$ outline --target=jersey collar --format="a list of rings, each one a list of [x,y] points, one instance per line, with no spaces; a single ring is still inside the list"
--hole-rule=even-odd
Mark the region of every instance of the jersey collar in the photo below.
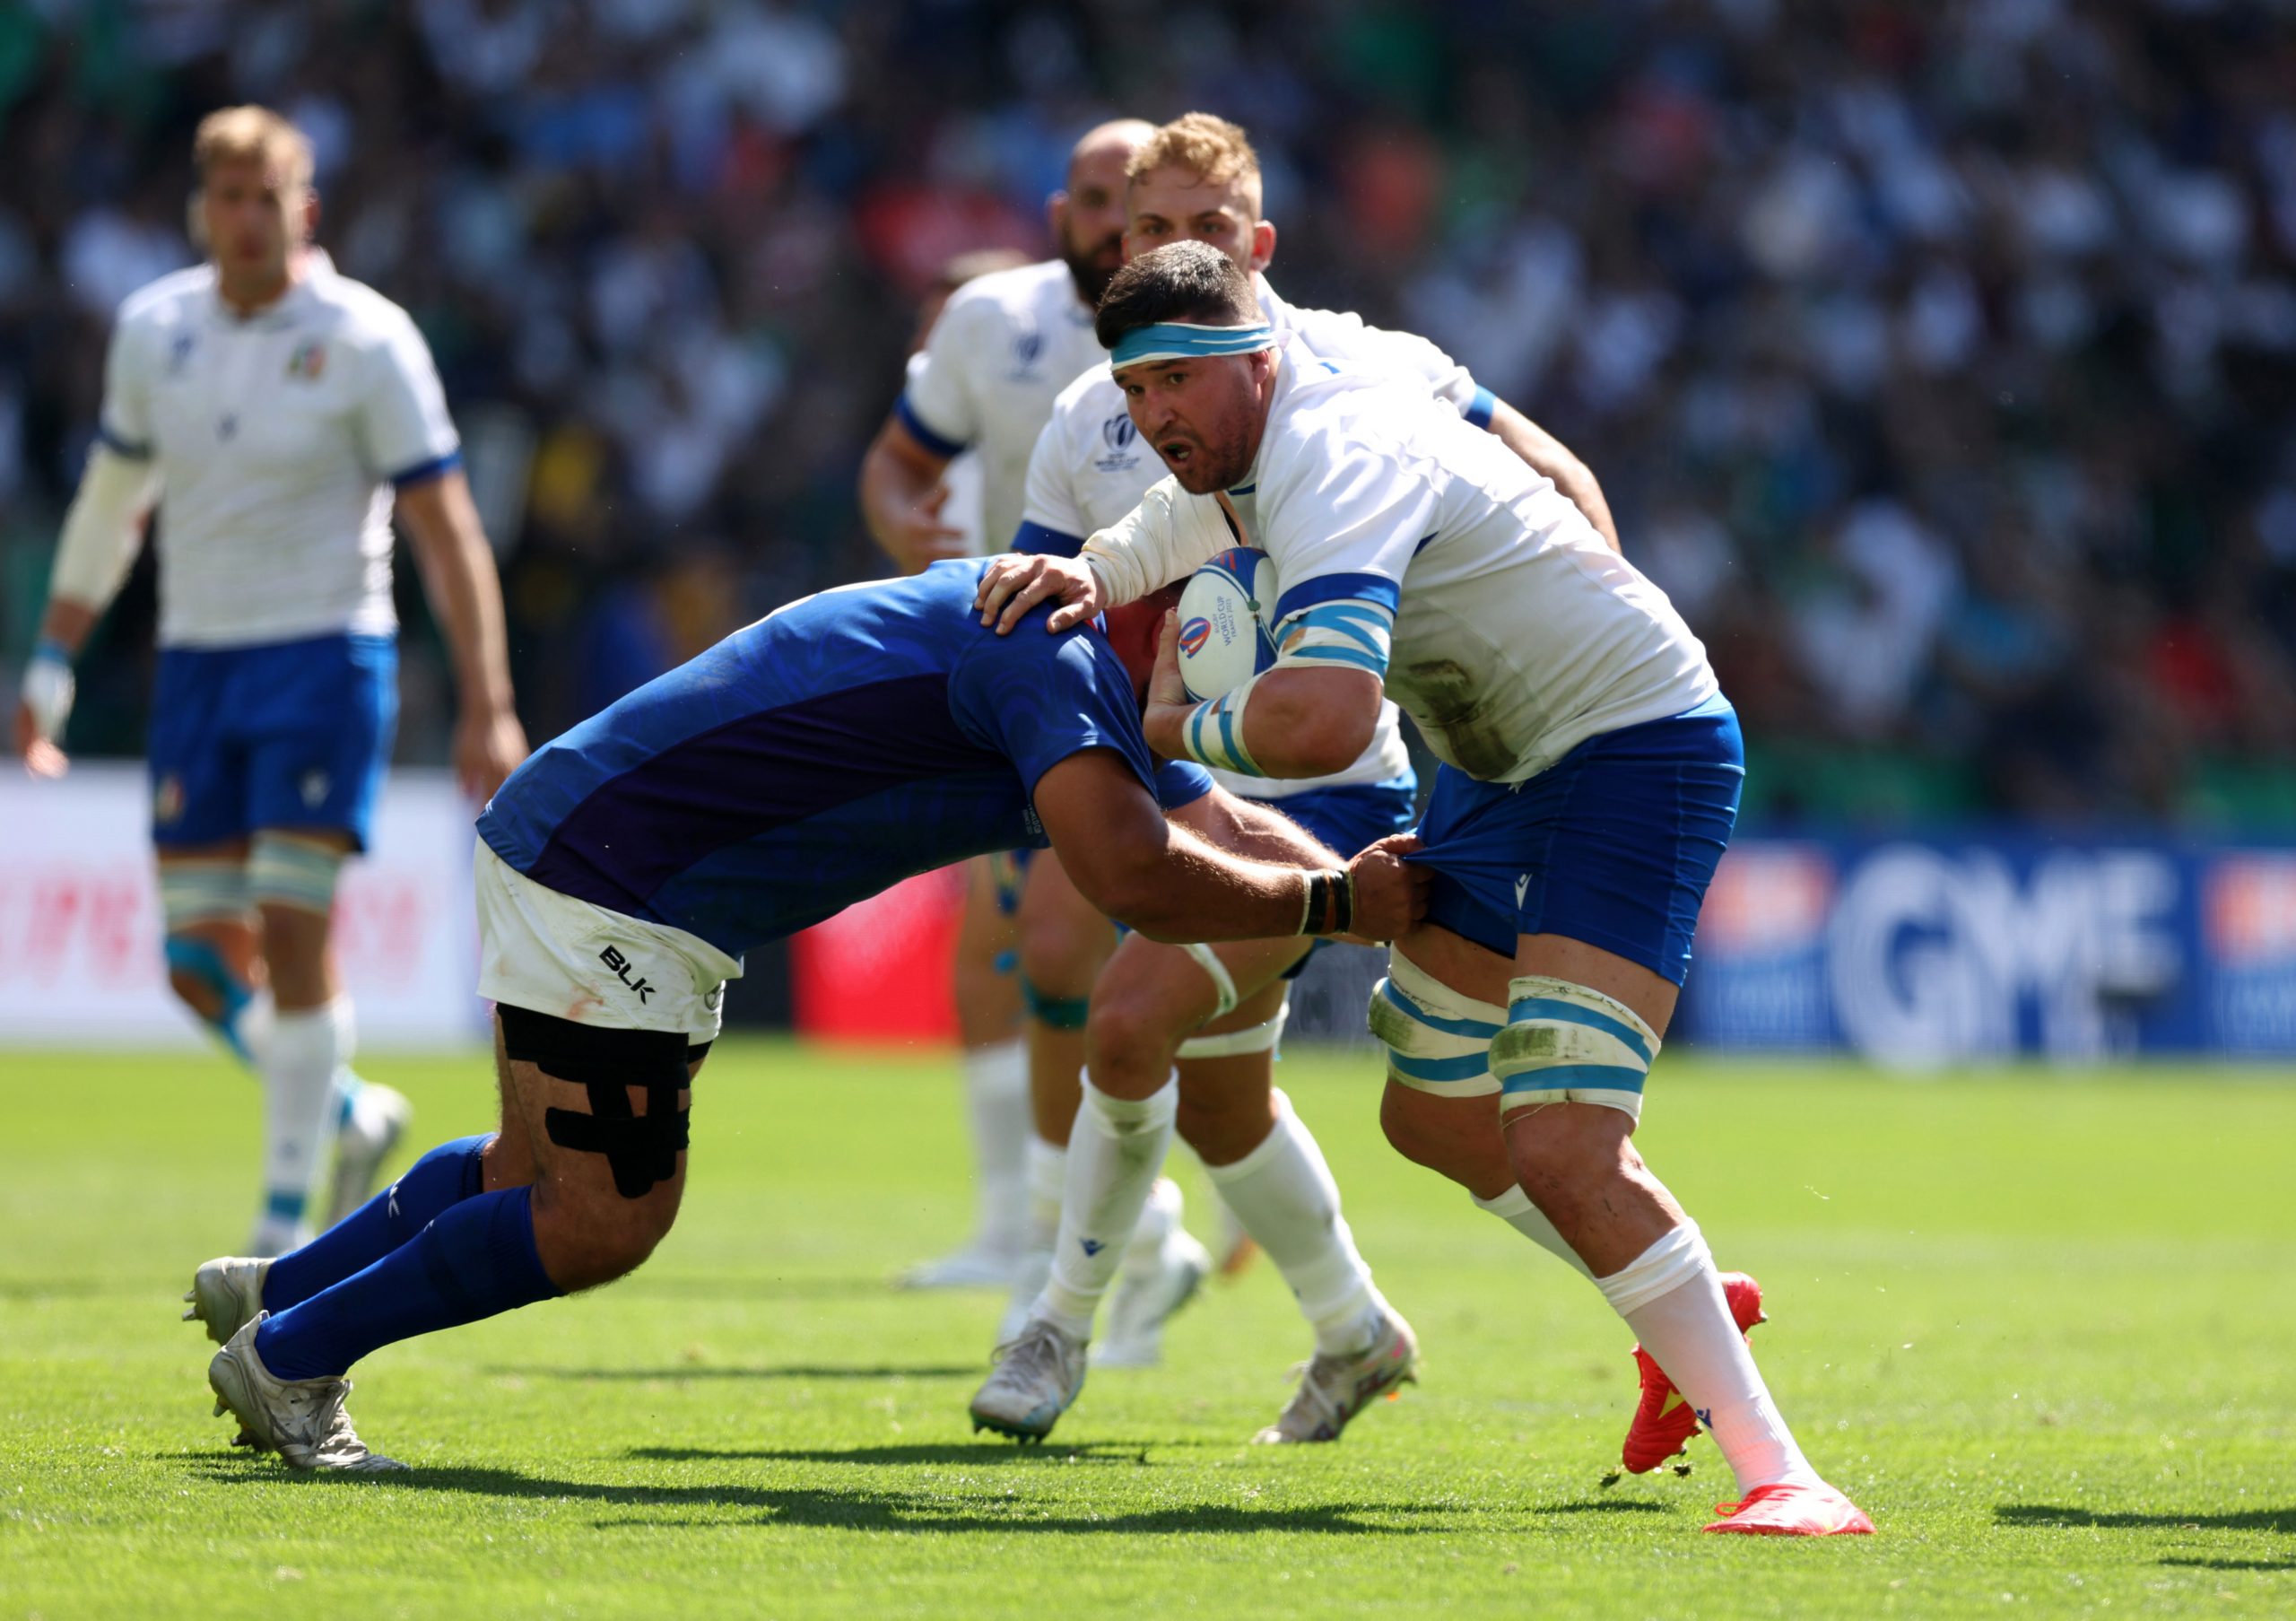
[[[217,323],[236,330],[274,331],[291,328],[308,313],[317,298],[318,283],[335,275],[332,259],[324,248],[314,246],[308,249],[304,275],[274,301],[243,318],[222,298],[219,275],[210,287],[211,317]]]

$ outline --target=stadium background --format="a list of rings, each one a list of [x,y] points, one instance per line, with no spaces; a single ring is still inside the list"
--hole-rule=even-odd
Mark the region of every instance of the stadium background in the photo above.
[[[11,679],[28,650],[56,528],[93,425],[105,330],[122,295],[183,262],[190,127],[213,105],[259,99],[289,111],[317,145],[325,243],[341,267],[409,307],[437,353],[504,571],[523,718],[543,738],[784,599],[882,570],[852,500],[858,455],[892,399],[922,291],[952,253],[996,244],[1044,253],[1041,206],[1074,133],[1100,115],[1208,108],[1243,121],[1261,148],[1285,295],[1427,333],[1576,449],[1602,477],[1631,555],[1668,589],[1711,649],[1751,742],[1747,833],[1710,909],[1684,1029],[1718,1043],[1856,1046],[1909,1062],[2031,1047],[2075,1058],[2144,1046],[2287,1053],[2296,1042],[2296,29],[2284,2],[1985,0],[1935,6],[1698,3],[1082,6],[674,0],[40,4],[0,13],[0,663]],[[153,617],[147,561],[86,662],[71,742],[83,757],[138,752]],[[399,759],[410,771],[444,759],[450,693],[410,571],[401,571],[409,631]],[[0,890],[10,953],[55,972],[56,894],[21,865]],[[783,1017],[784,965],[759,960],[735,1010]],[[1306,1024],[1345,1029],[1350,996],[1335,989]]]

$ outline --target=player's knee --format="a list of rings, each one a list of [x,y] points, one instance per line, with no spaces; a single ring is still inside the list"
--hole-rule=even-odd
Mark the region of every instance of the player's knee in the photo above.
[[[1020,985],[1022,1005],[1029,1018],[1048,1030],[1074,1033],[1088,1031],[1091,1014],[1090,986],[1074,995],[1047,986],[1027,976],[1024,971]]]
[[[1178,1033],[1171,1026],[1171,1020],[1135,985],[1110,985],[1102,987],[1090,1003],[1086,1024],[1087,1049],[1096,1062],[1130,1066],[1147,1064],[1161,1069],[1168,1067]]]
[[[159,888],[164,934],[162,951],[170,990],[198,1017],[226,1031],[254,994],[247,959],[254,950],[248,886],[244,861],[230,858],[164,861],[160,867]],[[227,950],[227,943],[235,939],[240,944]]]
[[[1018,963],[1025,990],[1041,998],[1080,1000],[1091,995],[1095,979],[1114,945],[1112,926],[1080,902],[1076,908],[1024,905],[1018,920]]]
[[[674,1224],[681,1190],[674,1184],[660,1187],[642,1200],[625,1200],[593,1183],[545,1182],[537,1186],[535,1196],[536,1229],[547,1226],[551,1233],[550,1257],[552,1281],[566,1291],[596,1286],[627,1275],[644,1264]]]
[[[1456,1131],[1443,1129],[1431,1116],[1422,1095],[1390,1084],[1383,1095],[1380,1116],[1381,1129],[1390,1146],[1402,1156],[1413,1163],[1448,1174],[1457,1155]]]

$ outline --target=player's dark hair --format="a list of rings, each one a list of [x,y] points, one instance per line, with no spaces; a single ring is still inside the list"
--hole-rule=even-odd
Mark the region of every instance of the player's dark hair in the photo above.
[[[1202,242],[1185,240],[1164,245],[1130,262],[1117,272],[1099,302],[1095,330],[1100,346],[1112,350],[1127,332],[1166,321],[1220,326],[1257,324],[1263,318],[1250,277],[1223,254]]]

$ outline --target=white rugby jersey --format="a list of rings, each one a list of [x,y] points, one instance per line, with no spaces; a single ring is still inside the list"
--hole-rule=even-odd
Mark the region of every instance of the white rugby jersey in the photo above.
[[[458,441],[428,348],[406,312],[367,286],[335,274],[326,256],[314,250],[307,275],[275,303],[243,319],[220,299],[212,264],[177,272],[132,294],[122,305],[110,342],[99,435],[117,454],[156,461],[160,489],[161,645],[238,647],[344,632],[388,632],[396,625],[391,596],[391,512],[394,487],[439,475],[457,463]]]
[[[928,449],[951,458],[970,447],[979,453],[982,479],[981,519],[984,545],[991,549],[1007,546],[1019,526],[1029,454],[1061,388],[1088,364],[1106,359],[1093,334],[1093,312],[1079,297],[1066,264],[1052,260],[985,275],[968,282],[951,296],[934,326],[925,348],[909,359],[905,388],[894,411],[905,428]]]
[[[1022,549],[1074,554],[1087,536],[1117,523],[1165,472],[1156,451],[1138,437],[1104,353],[1061,392],[1031,456],[1022,525],[1015,542]],[[1487,427],[1496,402],[1457,362],[1425,338],[1370,327],[1358,315],[1290,306],[1261,275],[1254,278],[1265,318],[1279,332],[1292,334],[1320,357],[1420,386],[1478,427]],[[1329,786],[1382,781],[1406,770],[1409,761],[1393,702],[1383,702],[1372,741],[1353,766],[1334,776],[1300,780],[1247,778],[1214,769],[1214,780],[1238,795],[1265,800]]]
[[[1277,642],[1284,662],[1372,668],[1444,762],[1483,781],[1518,782],[1537,774],[1588,737],[1690,710],[1719,691],[1703,648],[1661,591],[1607,545],[1552,482],[1421,389],[1329,362],[1295,340],[1283,348],[1262,443],[1247,479],[1219,495],[1190,496],[1168,476],[1131,513],[1086,543],[1117,602],[1128,602],[1187,574],[1239,538],[1268,553],[1279,580]]]

